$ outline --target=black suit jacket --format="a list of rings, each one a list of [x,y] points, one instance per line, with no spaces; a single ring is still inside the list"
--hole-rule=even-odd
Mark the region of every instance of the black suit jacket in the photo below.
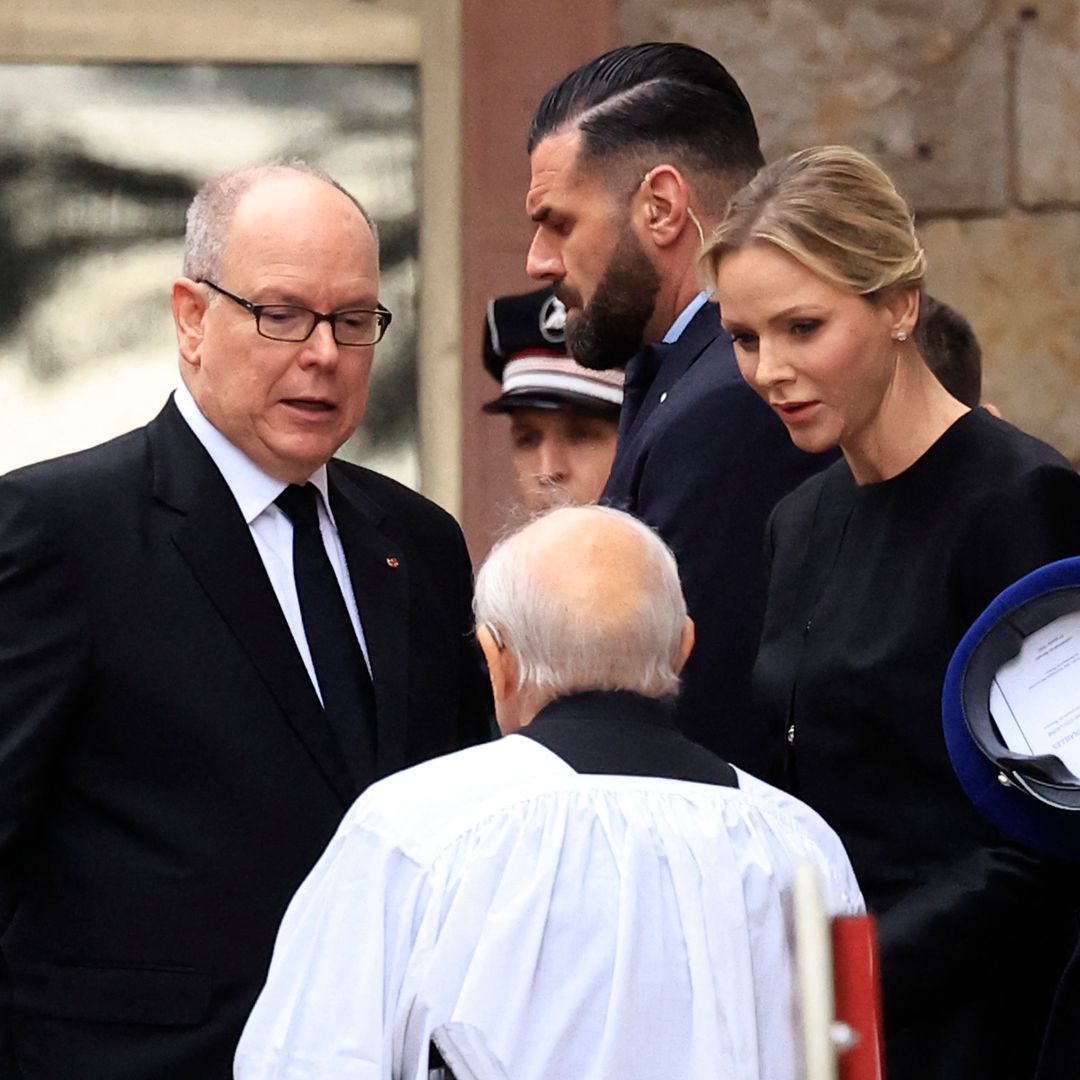
[[[171,402],[150,426],[88,451],[18,471],[0,480],[0,939],[11,982],[11,1046],[24,1080],[207,1080],[230,1077],[233,1048],[262,981],[283,909],[358,793],[334,751],[318,701],[241,513],[216,467]],[[471,572],[461,533],[449,515],[407,489],[368,470],[333,461],[329,468],[331,499],[369,647],[376,695],[378,776],[487,736],[488,696],[470,633]]]
[[[740,377],[729,337],[721,328],[717,306],[706,302],[674,344],[651,344],[629,362],[616,458],[601,501],[633,513],[655,528],[676,554],[688,607],[697,629],[697,645],[684,671],[677,713],[679,726],[688,736],[734,764],[768,780],[780,779],[780,746],[772,745],[764,726],[753,721],[750,676],[761,627],[765,597],[764,528],[771,509],[781,497],[836,458],[834,453],[812,456],[795,448],[781,422]]]

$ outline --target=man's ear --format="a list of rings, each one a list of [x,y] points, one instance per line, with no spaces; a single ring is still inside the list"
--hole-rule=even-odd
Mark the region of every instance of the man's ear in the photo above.
[[[208,305],[208,301],[203,291],[195,281],[181,277],[174,282],[171,295],[171,304],[182,363],[197,369],[201,362],[201,344],[204,336],[203,321]]]
[[[477,629],[477,639],[486,660],[494,699],[498,701],[505,701],[517,690],[517,667],[513,656],[506,647],[501,648],[496,642],[493,634],[488,626],[480,625]]]
[[[678,241],[687,228],[693,230],[696,245],[698,238],[696,228],[688,211],[690,203],[690,190],[687,181],[674,165],[662,164],[650,170],[642,181],[635,199],[639,224],[644,233],[657,247],[665,248]]]
[[[692,652],[696,638],[696,629],[692,618],[688,615],[685,621],[679,645],[673,664],[676,675],[680,673]]]

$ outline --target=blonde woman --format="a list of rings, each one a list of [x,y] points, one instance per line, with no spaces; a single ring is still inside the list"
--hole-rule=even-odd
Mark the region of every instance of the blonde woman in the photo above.
[[[843,459],[780,502],[767,526],[770,578],[765,624],[753,675],[757,698],[777,738],[786,740],[789,784],[840,832],[870,905],[880,916],[889,1080],[1024,1080],[1032,1075],[1056,977],[1068,956],[1072,926],[1059,869],[1011,844],[978,818],[952,776],[941,730],[939,695],[947,662],[966,628],[1001,589],[1043,562],[1080,553],[1080,478],[1056,451],[980,409],[970,409],[949,395],[925,365],[913,340],[926,267],[910,211],[886,175],[870,160],[845,146],[808,149],[763,169],[735,198],[702,256],[744,377],[774,410],[797,446],[813,452],[839,446]]]

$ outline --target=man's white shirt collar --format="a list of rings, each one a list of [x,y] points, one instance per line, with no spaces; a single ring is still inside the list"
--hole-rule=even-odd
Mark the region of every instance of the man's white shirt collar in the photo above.
[[[676,319],[662,339],[663,343],[673,343],[677,341],[689,323],[709,299],[710,295],[707,291],[702,291],[691,300]]]
[[[182,381],[174,393],[175,403],[182,416],[214,462],[234,496],[248,526],[267,509],[288,485],[265,472],[221,433],[202,413],[186,385]],[[307,481],[316,486],[322,495],[325,509],[329,510],[328,484],[326,465],[318,468]]]
[[[313,685],[322,696],[304,626],[293,566],[293,527],[287,516],[274,501],[288,485],[264,471],[214,426],[201,411],[187,387],[182,383],[173,395],[177,408],[220,472],[246,522],[258,553]],[[370,668],[370,659],[344,551],[329,504],[327,470],[323,464],[308,478],[322,494],[322,505],[319,514],[320,532],[358,641]]]

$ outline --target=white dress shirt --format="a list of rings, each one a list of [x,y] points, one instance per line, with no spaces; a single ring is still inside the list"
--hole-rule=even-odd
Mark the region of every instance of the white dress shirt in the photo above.
[[[447,1029],[479,1036],[492,1067],[473,1066],[459,1075],[534,1080],[794,1080],[798,1076],[789,895],[795,866],[809,860],[822,872],[826,910],[846,914],[862,911],[861,895],[839,839],[810,808],[741,772],[738,788],[647,777],[583,775],[531,738],[511,736],[416,766],[376,783],[355,804],[285,914],[266,984],[244,1031],[234,1063],[237,1080],[426,1080],[429,1040]]]
[[[293,568],[293,527],[289,517],[273,502],[288,484],[267,474],[211,424],[199,408],[187,387],[182,382],[175,392],[174,399],[179,412],[212,459],[233,495],[248,526],[294,640],[317,693],[321,694],[303,625]],[[307,480],[319,489],[318,510],[322,539],[343,595],[349,615],[369,669],[370,661],[343,549],[330,507],[326,466],[322,466]]]

